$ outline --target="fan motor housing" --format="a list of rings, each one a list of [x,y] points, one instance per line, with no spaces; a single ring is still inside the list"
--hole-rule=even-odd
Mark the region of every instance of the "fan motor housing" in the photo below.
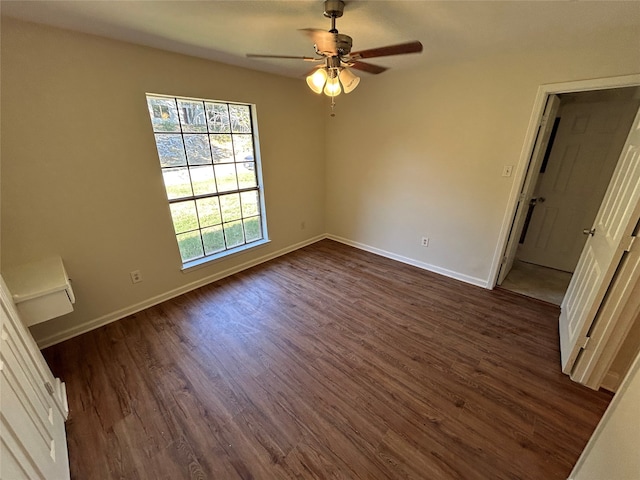
[[[324,5],[324,16],[331,18],[338,18],[342,16],[344,11],[345,3],[343,0],[325,0]]]
[[[352,44],[352,38],[347,35],[338,33],[336,36],[336,46],[338,53],[341,57],[343,55],[347,55],[351,52]]]

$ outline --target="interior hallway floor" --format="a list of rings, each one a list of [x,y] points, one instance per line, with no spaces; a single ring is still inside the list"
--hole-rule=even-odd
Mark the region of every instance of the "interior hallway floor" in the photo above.
[[[569,284],[572,274],[567,272],[557,270],[516,260],[510,272],[500,286],[501,288],[550,303],[557,305],[561,304]]]

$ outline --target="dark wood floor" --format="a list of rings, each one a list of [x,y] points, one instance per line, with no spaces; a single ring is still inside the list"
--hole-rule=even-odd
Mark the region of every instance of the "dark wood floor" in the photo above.
[[[488,291],[326,240],[49,348],[44,352],[54,372],[66,382],[71,413],[67,425],[71,470],[74,479],[438,479],[565,479],[610,400],[610,394],[592,391],[571,382],[559,369],[557,307],[502,291]]]

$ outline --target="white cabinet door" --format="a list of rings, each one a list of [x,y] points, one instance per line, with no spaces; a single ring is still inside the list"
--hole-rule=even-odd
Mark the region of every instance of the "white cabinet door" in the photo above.
[[[4,282],[0,276],[0,479],[28,480],[43,479],[62,480],[70,478],[64,422],[67,416],[66,394],[63,383],[54,378],[32,337],[19,319],[17,311]]]

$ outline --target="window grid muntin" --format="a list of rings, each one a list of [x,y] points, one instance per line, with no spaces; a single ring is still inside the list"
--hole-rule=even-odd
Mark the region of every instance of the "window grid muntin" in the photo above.
[[[193,202],[196,214],[197,228],[176,233],[175,220],[172,213],[172,221],[176,238],[197,232],[203,255],[182,259],[184,264],[257,242],[265,239],[265,232],[262,208],[261,187],[257,173],[256,146],[256,137],[254,133],[253,111],[249,105],[227,102],[177,97],[165,97],[161,95],[146,95],[148,104],[150,99],[172,100],[176,110],[179,131],[156,130],[153,120],[157,105],[152,105],[152,126],[155,141],[157,134],[172,135],[180,135],[184,153],[185,165],[172,165],[165,167],[161,166],[162,171],[182,168],[186,168],[189,179],[189,185],[192,195],[168,199],[169,205],[183,202]],[[178,100],[195,103],[201,103],[204,110],[204,132],[190,130],[185,132],[183,128],[183,114]],[[201,135],[206,137],[210,155],[211,163],[190,165],[185,135]],[[201,167],[211,165],[216,192],[196,195],[191,174],[191,167]],[[217,224],[202,226],[197,200],[204,198],[217,198],[217,206],[221,221]],[[220,162],[216,163],[212,145],[210,139],[212,134],[229,135],[231,142],[231,150],[233,161]],[[207,103],[213,105],[225,105],[228,123],[227,131],[211,131],[207,107]],[[236,188],[232,190],[220,191],[215,165],[233,165]],[[221,227],[224,248],[208,255],[202,231]],[[238,198],[239,217],[229,221],[225,221],[222,210],[222,204],[220,196],[236,194]],[[234,139],[234,135],[241,135],[250,137],[252,159],[248,162],[246,158],[237,160]],[[245,107],[248,114],[248,132],[241,129],[236,131],[231,114],[231,105],[241,107]],[[240,181],[238,175],[238,163],[253,165],[255,187],[240,188]],[[256,214],[245,217],[243,213],[242,192],[254,191],[257,195]],[[225,225],[236,222],[241,225],[242,243],[229,247]],[[247,242],[247,220],[257,219],[260,236],[253,240]]]

